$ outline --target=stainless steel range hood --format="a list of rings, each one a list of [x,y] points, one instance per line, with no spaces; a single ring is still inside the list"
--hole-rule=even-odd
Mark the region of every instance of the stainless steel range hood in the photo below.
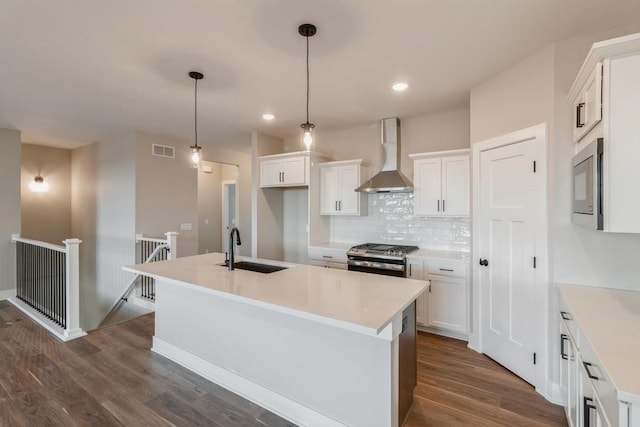
[[[401,156],[400,145],[400,123],[399,119],[395,117],[382,119],[381,128],[381,146],[382,166],[380,171],[356,190],[357,192],[376,193],[394,192],[401,193],[413,192],[413,184],[399,169]]]

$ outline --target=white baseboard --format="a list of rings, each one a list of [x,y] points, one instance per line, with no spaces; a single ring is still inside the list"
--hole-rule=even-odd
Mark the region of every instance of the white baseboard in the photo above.
[[[14,296],[8,299],[13,305],[37,323],[46,329],[63,342],[70,341],[81,337],[87,335],[85,331],[81,329],[66,330],[50,323],[50,321],[29,306],[18,299]]]
[[[131,302],[135,305],[146,309],[151,311],[155,311],[155,302],[136,296],[133,296],[129,298],[131,298]]]
[[[460,340],[467,342],[468,340],[468,334],[464,333],[453,332],[421,325],[417,325],[417,330],[420,331],[434,334],[443,336]]]
[[[551,381],[547,379],[547,383],[546,387],[547,393],[544,397],[549,401],[557,405],[563,406],[564,404],[562,398],[559,384]]]
[[[16,296],[16,289],[14,288],[15,289],[4,290],[0,290],[0,301],[3,300],[7,300]]]
[[[307,426],[339,427],[344,425],[332,419],[279,394],[234,373],[220,367],[161,339],[154,336],[153,341],[152,351],[165,357],[209,380],[298,425]]]

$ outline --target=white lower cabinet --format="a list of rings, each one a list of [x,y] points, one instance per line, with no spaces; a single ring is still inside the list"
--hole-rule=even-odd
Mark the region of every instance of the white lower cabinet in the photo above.
[[[599,362],[587,339],[583,336],[579,326],[561,301],[560,324],[560,363],[559,367],[560,381],[560,389],[569,427],[640,427],[640,419],[636,419],[632,416],[634,408],[627,403],[617,399],[617,391],[604,370],[600,368]]]
[[[408,257],[409,278],[420,280],[429,280],[428,289],[417,299],[417,324],[432,332],[464,339],[468,331],[468,295],[467,268],[466,264],[430,259],[424,259]]]
[[[346,249],[340,249],[318,246],[309,246],[308,251],[309,265],[346,270],[348,268],[347,261]]]

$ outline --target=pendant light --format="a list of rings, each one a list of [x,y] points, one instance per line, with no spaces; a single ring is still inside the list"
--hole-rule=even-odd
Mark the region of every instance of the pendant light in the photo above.
[[[204,74],[194,71],[189,72],[189,77],[193,78],[195,83],[195,97],[194,120],[194,124],[195,136],[194,145],[190,146],[191,152],[191,165],[194,169],[199,167],[202,155],[201,151],[202,147],[198,145],[197,120],[197,87],[198,81],[204,78]]]
[[[314,124],[309,122],[309,38],[315,35],[317,30],[316,26],[312,24],[307,23],[299,26],[298,30],[300,35],[306,38],[306,122],[301,125],[303,132],[303,142],[307,150],[309,150],[313,142],[313,138],[312,133],[315,126]]]
[[[37,175],[34,179],[29,185],[30,190],[33,192],[41,193],[46,192],[49,190],[49,185],[48,183],[44,181],[44,179],[41,175]]]

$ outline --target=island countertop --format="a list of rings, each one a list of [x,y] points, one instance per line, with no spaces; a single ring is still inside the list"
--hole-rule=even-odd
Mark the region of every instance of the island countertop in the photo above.
[[[369,335],[377,335],[393,320],[394,316],[413,302],[426,288],[426,282],[417,280],[304,265],[287,263],[236,256],[236,263],[242,260],[289,267],[287,269],[267,274],[236,269],[232,271],[221,265],[225,258],[224,254],[211,253],[170,260],[124,267],[126,271],[149,276],[161,281],[194,288],[276,311]]]

